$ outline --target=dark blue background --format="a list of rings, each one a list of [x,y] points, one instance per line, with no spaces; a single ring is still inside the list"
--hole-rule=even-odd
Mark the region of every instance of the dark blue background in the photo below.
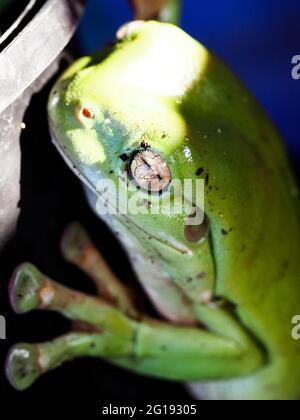
[[[300,53],[300,0],[212,0],[208,1],[200,0],[184,0],[183,5],[182,27],[188,32],[225,60],[247,85],[269,112],[286,139],[291,153],[300,156],[300,80],[296,81],[292,79],[291,74],[292,65],[291,60],[293,56]],[[88,9],[79,31],[81,46],[85,52],[90,52],[100,48],[107,42],[113,39],[115,31],[124,22],[133,18],[127,0],[89,0]]]

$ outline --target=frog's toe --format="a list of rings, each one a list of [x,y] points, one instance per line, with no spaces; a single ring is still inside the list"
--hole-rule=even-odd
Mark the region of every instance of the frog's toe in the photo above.
[[[98,334],[94,333],[70,333],[53,340],[35,345],[29,344],[18,344],[11,349],[7,358],[6,365],[6,376],[8,380],[15,389],[21,391],[28,388],[40,377],[44,374],[68,362],[81,357],[99,357],[108,358],[122,356],[126,355],[132,348],[132,336],[130,335],[103,333]]]
[[[25,263],[18,267],[14,272],[10,281],[9,289],[9,293],[11,304],[13,308],[16,313],[21,314],[29,312],[39,307],[40,302],[40,298],[39,293],[42,288],[44,284],[44,280],[43,276],[37,268],[31,264]]]
[[[61,248],[62,254],[66,260],[70,262],[80,266],[84,264],[84,260],[88,258],[88,250],[92,247],[92,243],[87,233],[83,227],[78,223],[74,222],[67,227],[64,233],[61,243]]]
[[[135,306],[134,296],[127,286],[122,283],[108,265],[92,241],[85,229],[78,223],[74,222],[67,227],[62,238],[61,245],[62,256],[69,262],[75,265],[87,274],[94,283],[100,296],[108,301],[112,303],[126,313],[134,317],[138,316],[138,312]]]
[[[38,350],[37,346],[28,344],[18,344],[10,350],[7,358],[6,365],[6,374],[7,378],[11,384],[14,388],[21,391],[26,389],[30,387],[36,380],[40,375],[40,370],[38,364]]]

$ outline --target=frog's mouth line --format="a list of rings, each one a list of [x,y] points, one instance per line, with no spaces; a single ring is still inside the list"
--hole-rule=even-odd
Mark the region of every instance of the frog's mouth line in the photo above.
[[[174,244],[167,240],[156,236],[148,232],[142,228],[126,215],[122,215],[122,217],[117,218],[126,228],[128,223],[129,223],[146,236],[173,250],[181,255],[186,255],[191,256],[192,254],[190,250],[186,247],[184,245]],[[67,155],[66,150],[63,149],[57,139],[51,126],[51,122],[49,120],[50,132],[51,137],[53,143],[62,157],[65,162],[68,166],[76,175],[81,181],[84,184],[98,197],[101,198],[91,183],[79,170],[72,162],[69,156]],[[128,222],[124,224],[124,218]]]

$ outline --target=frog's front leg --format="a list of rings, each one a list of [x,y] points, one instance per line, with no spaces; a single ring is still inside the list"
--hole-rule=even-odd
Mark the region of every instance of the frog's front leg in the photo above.
[[[179,327],[145,317],[138,319],[129,316],[97,297],[92,297],[69,289],[54,282],[42,274],[33,265],[25,264],[17,270],[11,284],[11,300],[17,313],[24,313],[36,309],[45,309],[60,312],[70,319],[82,322],[91,327],[89,333],[73,333],[48,343],[35,345],[21,344],[14,347],[9,354],[7,365],[7,375],[13,386],[18,389],[26,389],[41,375],[68,360],[82,356],[101,357],[118,365],[143,374],[149,374],[171,380],[192,381],[215,378],[230,378],[250,373],[263,363],[263,357],[253,340],[244,340],[234,332],[231,338],[224,333],[219,334],[213,327],[211,331],[195,327]],[[233,318],[228,331],[235,331]],[[208,317],[206,310],[202,317]],[[219,311],[217,317],[223,315]]]
[[[135,306],[133,294],[129,288],[122,284],[101,255],[85,230],[79,223],[72,223],[67,228],[64,233],[61,244],[61,250],[64,257],[67,261],[75,265],[87,274],[93,281],[97,289],[99,295],[109,302],[122,310],[123,312],[133,316],[137,316],[137,310]]]
[[[78,330],[48,343],[38,344],[19,344],[12,348],[8,356],[6,367],[7,376],[12,385],[19,390],[26,389],[42,374],[57,367],[66,361],[81,356],[93,356],[112,357],[123,353],[122,346],[127,354],[133,342],[132,334],[134,330],[131,325],[133,318],[127,318],[123,312],[100,298],[86,295],[58,284],[42,273],[32,264],[25,263],[19,266],[15,271],[10,282],[9,288],[11,305],[16,313],[21,314],[27,313],[37,309],[49,310],[59,312],[69,319],[75,321],[74,326]],[[81,333],[85,330],[89,333]]]

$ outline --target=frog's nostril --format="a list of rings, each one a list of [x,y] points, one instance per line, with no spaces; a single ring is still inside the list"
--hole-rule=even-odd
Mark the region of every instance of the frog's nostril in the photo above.
[[[82,108],[81,108],[77,111],[76,116],[79,122],[81,123],[85,120],[88,119],[94,119],[95,115],[94,111],[90,108],[88,107],[84,107]]]
[[[129,167],[129,174],[132,179],[137,183],[139,187],[151,193],[159,193],[163,191],[170,183],[172,179],[171,172],[169,167],[167,163],[162,156],[155,152],[148,149],[146,150],[141,150],[136,152],[132,155],[131,160]]]
[[[205,239],[208,236],[209,232],[209,224],[206,216],[204,219],[202,223],[197,225],[187,224],[185,227],[185,232],[184,232],[186,240],[192,243],[196,243],[200,241]],[[196,213],[195,215],[191,215],[188,220],[190,221],[192,217],[193,218],[196,217]]]
[[[82,113],[85,118],[92,119],[94,117],[94,113],[88,108],[83,108]]]

